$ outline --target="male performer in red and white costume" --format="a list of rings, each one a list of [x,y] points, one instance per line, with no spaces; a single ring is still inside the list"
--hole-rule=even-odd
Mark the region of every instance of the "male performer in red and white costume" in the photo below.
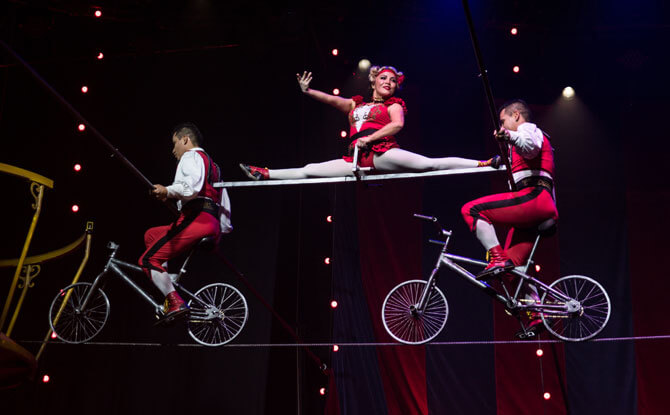
[[[196,126],[190,123],[183,123],[173,129],[173,155],[179,161],[173,183],[167,187],[156,183],[151,193],[154,197],[162,201],[169,199],[177,199],[177,206],[180,212],[179,216],[172,224],[150,228],[146,232],[144,238],[147,249],[139,259],[139,263],[156,286],[166,297],[169,305],[163,320],[172,320],[187,313],[188,307],[176,291],[165,267],[167,261],[189,250],[204,237],[214,237],[218,239],[221,233],[229,233],[232,229],[230,218],[230,203],[226,190],[214,188],[212,184],[221,180],[219,168],[201,147],[203,138]]]
[[[496,133],[496,138],[507,143],[509,151],[512,174],[518,191],[486,196],[469,202],[463,206],[461,212],[467,224],[490,254],[490,261],[480,278],[493,274],[501,268],[506,269],[525,264],[530,254],[533,242],[537,234],[537,226],[548,219],[558,219],[553,186],[554,165],[553,150],[546,136],[536,125],[530,122],[530,111],[528,106],[523,100],[515,100],[504,105],[500,113],[501,130]],[[511,226],[504,249],[500,245],[493,225]]]

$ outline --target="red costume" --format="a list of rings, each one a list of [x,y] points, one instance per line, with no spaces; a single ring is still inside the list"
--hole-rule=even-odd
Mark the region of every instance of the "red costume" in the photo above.
[[[218,203],[222,200],[223,189],[214,188],[212,184],[220,180],[220,172],[218,167],[202,149],[189,150],[200,156],[202,164],[204,162],[205,180],[196,197],[185,202],[180,211],[180,215],[172,224],[150,228],[146,232],[144,238],[147,249],[139,260],[139,264],[151,279],[151,269],[166,273],[163,263],[187,251],[203,238],[209,236],[219,237],[225,222],[220,217],[221,209]],[[200,165],[197,158],[181,158],[175,182],[179,181],[179,173],[190,167],[192,171],[199,171]],[[182,166],[182,161],[191,165]]]
[[[390,98],[382,103],[365,103],[362,96],[357,95],[352,98],[356,105],[354,109],[349,112],[350,132],[350,136],[353,140],[349,147],[349,154],[344,156],[343,159],[348,162],[353,162],[352,154],[358,138],[369,136],[391,122],[388,107],[393,104],[397,103],[401,105],[405,114],[407,113],[406,105],[402,99],[394,97]],[[388,136],[375,141],[364,151],[360,151],[359,162],[359,166],[364,167],[374,167],[374,154],[381,154],[392,148],[398,148],[399,146],[394,136]]]
[[[542,143],[539,153],[534,157],[529,159],[522,157],[516,146],[511,145],[510,160],[512,171],[518,191],[503,193],[483,197],[469,202],[463,206],[461,212],[470,229],[475,232],[477,219],[482,220],[493,225],[502,225],[512,227],[507,236],[505,244],[505,253],[517,266],[526,263],[531,250],[533,242],[537,234],[537,225],[548,219],[558,220],[558,215],[554,199],[553,184],[554,164],[552,148],[546,136],[542,133]]]

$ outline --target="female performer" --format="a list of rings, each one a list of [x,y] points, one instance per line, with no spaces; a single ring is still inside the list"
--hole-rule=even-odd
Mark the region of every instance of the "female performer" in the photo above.
[[[311,163],[301,168],[275,169],[262,168],[244,164],[239,164],[243,171],[253,180],[283,179],[297,179],[321,177],[334,177],[352,175],[352,157],[354,146],[359,148],[359,166],[372,168],[379,172],[424,171],[491,166],[497,168],[501,165],[499,155],[487,161],[480,161],[454,157],[430,158],[400,149],[394,136],[404,127],[404,116],[407,111],[404,100],[393,96],[404,80],[403,73],[390,66],[374,66],[370,69],[369,78],[372,90],[371,102],[365,102],[362,96],[347,98],[332,95],[310,88],[312,73],[297,74],[297,80],[303,93],[319,101],[330,105],[348,114],[350,126],[350,136],[353,140],[349,147],[349,154],[339,159],[318,163]]]

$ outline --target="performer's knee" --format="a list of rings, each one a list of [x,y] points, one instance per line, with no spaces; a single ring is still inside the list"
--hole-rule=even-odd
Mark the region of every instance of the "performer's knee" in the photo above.
[[[472,209],[473,205],[470,203],[466,203],[461,209],[461,214],[463,218],[467,224],[470,230],[474,232],[475,231],[476,223],[476,219],[473,215],[473,211]]]

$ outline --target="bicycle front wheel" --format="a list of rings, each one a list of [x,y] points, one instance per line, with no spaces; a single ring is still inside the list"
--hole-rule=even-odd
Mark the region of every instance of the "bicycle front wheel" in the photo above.
[[[442,330],[448,317],[448,306],[446,298],[442,292],[435,285],[431,290],[428,296],[426,308],[422,311],[418,310],[419,303],[426,286],[427,282],[423,280],[412,280],[401,283],[391,290],[384,300],[382,311],[382,320],[385,328],[391,337],[402,343],[415,345],[427,343],[435,338]]]
[[[49,314],[49,323],[52,330],[59,339],[68,343],[82,343],[90,340],[98,334],[106,322],[109,315],[110,304],[106,295],[101,289],[97,289],[91,294],[85,309],[81,308],[90,291],[92,284],[87,282],[82,282],[68,286],[60,291],[51,304]]]
[[[213,283],[202,288],[194,294],[202,303],[192,300],[188,301],[191,311],[188,323],[188,332],[195,341],[206,346],[220,346],[233,340],[242,330],[248,318],[248,309],[245,297],[235,288],[227,284],[221,283]]]
[[[542,297],[542,304],[551,305],[561,305],[566,307],[566,312],[543,311],[541,315],[544,325],[550,333],[561,340],[578,342],[591,339],[603,330],[609,319],[611,312],[611,304],[607,292],[597,281],[585,276],[574,275],[560,278],[550,285],[551,288],[570,298],[570,301],[566,301],[550,291],[546,291]]]

